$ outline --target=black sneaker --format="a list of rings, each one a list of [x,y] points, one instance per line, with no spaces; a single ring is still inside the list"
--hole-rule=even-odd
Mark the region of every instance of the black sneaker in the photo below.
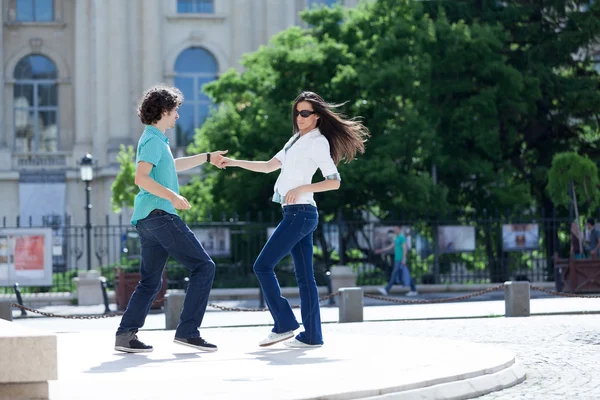
[[[114,350],[130,353],[153,352],[153,347],[144,343],[139,340],[135,331],[124,333],[116,336],[115,346]]]
[[[194,338],[181,338],[175,337],[174,343],[191,347],[201,350],[209,352],[214,352],[218,350],[217,346],[213,344],[209,343],[200,337]]]

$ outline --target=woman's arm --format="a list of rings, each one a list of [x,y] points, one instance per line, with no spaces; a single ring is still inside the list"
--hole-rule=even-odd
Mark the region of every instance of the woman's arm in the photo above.
[[[298,198],[302,193],[312,192],[314,193],[335,190],[339,189],[341,184],[340,180],[336,179],[326,179],[325,181],[300,186],[291,190],[286,193],[286,204],[294,204]]]
[[[254,161],[236,160],[225,158],[222,164],[223,167],[239,167],[254,172],[269,173],[281,168],[281,163],[275,156],[269,161]]]

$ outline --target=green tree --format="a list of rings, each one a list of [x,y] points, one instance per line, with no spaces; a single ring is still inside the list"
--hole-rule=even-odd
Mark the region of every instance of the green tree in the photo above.
[[[596,164],[588,158],[580,155],[574,152],[566,152],[556,154],[553,159],[551,167],[548,174],[548,183],[547,187],[548,195],[555,205],[567,207],[571,204],[574,206],[576,221],[580,221],[579,204],[578,199],[585,199],[584,203],[586,210],[594,210],[598,205],[600,198],[598,171]],[[580,244],[580,252],[583,253],[583,251]]]
[[[120,167],[120,169],[111,187],[111,203],[113,211],[117,213],[121,212],[123,208],[129,207],[133,208],[135,197],[139,191],[139,187],[135,183],[135,152],[133,146],[127,146],[121,145],[117,157]]]

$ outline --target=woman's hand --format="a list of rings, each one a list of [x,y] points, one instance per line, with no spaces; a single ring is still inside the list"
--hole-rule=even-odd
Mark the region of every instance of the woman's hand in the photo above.
[[[295,204],[301,194],[304,193],[303,186],[299,186],[299,187],[293,189],[287,192],[286,196],[285,197],[285,203],[288,204]]]
[[[236,163],[237,160],[234,160],[227,157],[223,157],[221,161],[220,168],[232,167],[237,166]]]

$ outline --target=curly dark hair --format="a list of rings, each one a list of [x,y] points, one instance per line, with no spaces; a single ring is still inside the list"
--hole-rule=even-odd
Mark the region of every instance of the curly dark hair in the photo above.
[[[142,123],[146,125],[150,125],[159,121],[162,117],[163,113],[172,111],[182,104],[184,97],[181,91],[177,88],[164,85],[157,85],[144,92],[139,102],[138,109],[138,115]]]
[[[295,113],[296,108],[299,102],[306,101],[311,103],[316,114],[320,117],[317,121],[317,126],[322,134],[326,137],[330,145],[330,153],[333,160],[336,165],[342,160],[348,163],[355,159],[357,153],[365,154],[365,143],[370,135],[369,130],[355,118],[348,119],[343,115],[332,110],[344,104],[331,104],[324,101],[322,97],[313,92],[307,91],[303,91],[294,101],[292,109],[293,132],[298,134],[299,130]]]

